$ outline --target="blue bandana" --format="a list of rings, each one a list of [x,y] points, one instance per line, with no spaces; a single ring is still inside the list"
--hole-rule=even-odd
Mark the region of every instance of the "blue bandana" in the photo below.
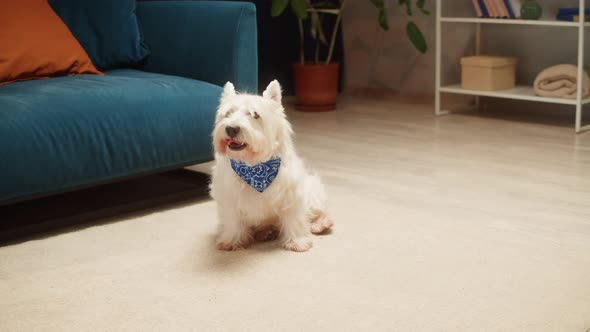
[[[232,168],[239,177],[243,179],[246,183],[259,192],[262,192],[269,187],[276,177],[279,171],[281,164],[281,157],[277,157],[253,166],[249,166],[243,162],[230,159],[231,165]]]

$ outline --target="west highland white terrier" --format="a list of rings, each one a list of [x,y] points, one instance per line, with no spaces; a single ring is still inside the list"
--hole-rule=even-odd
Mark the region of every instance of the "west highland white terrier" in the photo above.
[[[261,96],[236,93],[234,86],[229,82],[225,84],[217,112],[215,128],[213,134],[213,143],[215,151],[215,163],[212,176],[211,195],[217,202],[219,225],[217,248],[223,250],[234,250],[247,247],[253,240],[266,241],[280,237],[282,243],[285,248],[294,251],[306,251],[312,247],[311,233],[317,234],[327,231],[333,224],[326,211],[326,196],[322,182],[317,175],[309,173],[295,151],[293,140],[293,130],[287,119],[281,102],[282,96],[281,87],[275,79],[268,86]]]

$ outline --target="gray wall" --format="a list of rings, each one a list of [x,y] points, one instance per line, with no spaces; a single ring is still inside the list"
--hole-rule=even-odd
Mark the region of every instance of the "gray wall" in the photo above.
[[[424,33],[429,46],[428,54],[422,55],[416,52],[405,36],[405,28],[406,20],[397,4],[397,0],[386,0],[389,4],[390,31],[381,31],[376,22],[377,13],[368,0],[348,0],[343,16],[343,23],[345,58],[345,87],[349,90],[364,88],[389,90],[407,94],[432,94],[434,90],[435,54],[435,1],[427,1],[428,8],[432,12],[431,16],[414,15],[414,19]],[[576,63],[577,55],[577,28],[566,28],[524,26],[483,25],[483,53],[514,56],[518,57],[517,80],[522,84],[530,84],[540,70],[551,65],[561,63]],[[461,56],[474,53],[474,24],[443,23],[443,82],[458,83],[460,69],[458,62]],[[471,0],[444,0],[443,15],[474,17]],[[553,17],[560,6],[577,6],[578,0],[540,0],[547,18]],[[586,28],[586,63],[590,64],[590,30]],[[586,0],[586,6],[590,5],[590,1]]]

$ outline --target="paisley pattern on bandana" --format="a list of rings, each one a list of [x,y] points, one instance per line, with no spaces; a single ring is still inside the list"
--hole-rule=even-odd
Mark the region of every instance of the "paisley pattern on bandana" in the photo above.
[[[246,183],[259,192],[262,192],[269,187],[276,177],[279,171],[281,164],[281,158],[277,157],[278,158],[271,159],[267,161],[253,166],[249,166],[243,162],[230,159],[231,166],[235,173],[246,182]]]

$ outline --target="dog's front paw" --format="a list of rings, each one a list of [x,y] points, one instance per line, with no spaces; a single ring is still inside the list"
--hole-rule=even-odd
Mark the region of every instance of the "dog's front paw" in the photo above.
[[[297,252],[303,252],[309,250],[313,245],[312,239],[309,237],[299,237],[301,238],[291,239],[285,242],[284,247],[289,250]]]
[[[221,250],[232,251],[237,250],[244,249],[248,246],[241,243],[233,242],[225,242],[219,241],[221,242],[217,242],[216,245],[217,249]]]

